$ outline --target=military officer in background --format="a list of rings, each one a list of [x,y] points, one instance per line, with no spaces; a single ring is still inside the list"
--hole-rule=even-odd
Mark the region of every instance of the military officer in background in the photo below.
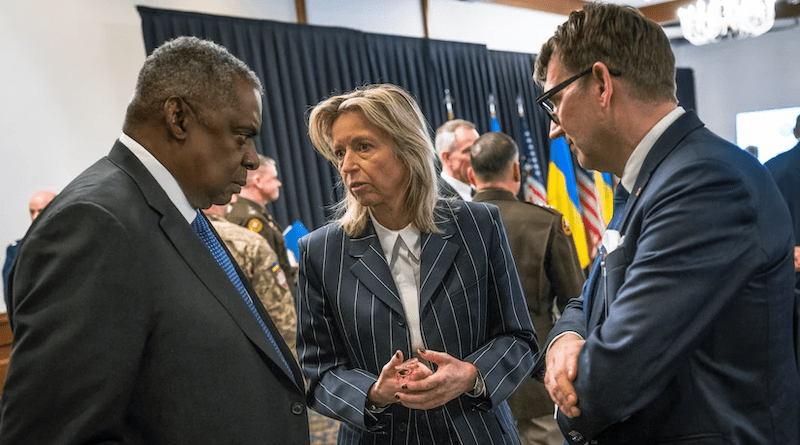
[[[260,165],[258,169],[248,171],[247,181],[235,201],[230,206],[230,210],[226,218],[231,222],[247,228],[263,236],[278,256],[278,264],[285,275],[281,280],[287,283],[293,293],[296,282],[297,270],[289,258],[283,234],[283,230],[266,209],[265,205],[276,200],[280,195],[281,182],[278,180],[275,160],[259,154]]]
[[[487,202],[497,205],[507,233],[512,252],[523,287],[529,311],[539,339],[546,339],[555,321],[555,315],[563,309],[569,299],[580,295],[585,276],[580,266],[572,236],[561,214],[553,209],[518,200],[516,196],[519,191],[521,178],[517,143],[504,133],[494,132],[481,135],[471,146],[471,167],[469,171],[470,179],[478,189],[472,202]],[[564,439],[553,416],[554,405],[543,383],[529,377],[508,400],[518,427],[523,445],[561,445]]]
[[[214,205],[204,212],[238,264],[243,273],[249,280],[287,345],[296,357],[296,333],[297,321],[294,300],[286,283],[279,283],[284,274],[277,263],[278,259],[277,255],[264,238],[253,232],[237,225],[225,219],[228,205]]]

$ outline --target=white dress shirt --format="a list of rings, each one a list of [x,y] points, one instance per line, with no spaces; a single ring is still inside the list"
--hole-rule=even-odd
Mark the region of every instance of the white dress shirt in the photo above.
[[[411,338],[412,354],[416,355],[417,349],[424,349],[421,333],[420,322],[420,310],[419,305],[420,297],[419,293],[421,240],[420,232],[411,224],[400,230],[391,230],[381,225],[370,212],[375,229],[401,299]]]
[[[140,144],[129,136],[123,133],[118,140],[124,145],[136,156],[165,192],[170,200],[190,224],[194,220],[197,215],[196,211],[193,207],[175,179],[169,171],[148,151]]]
[[[456,179],[444,172],[441,172],[441,178],[454,188],[456,192],[460,195],[461,199],[465,201],[472,201],[473,187],[470,185],[462,182]]]

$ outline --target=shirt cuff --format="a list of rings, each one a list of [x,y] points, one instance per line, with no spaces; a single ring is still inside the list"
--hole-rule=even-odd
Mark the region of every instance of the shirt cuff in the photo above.
[[[558,335],[549,343],[545,352],[545,357],[549,351],[549,350],[554,342],[560,338],[568,334],[572,334],[580,338],[580,340],[584,338],[578,333],[574,331],[565,331]]]

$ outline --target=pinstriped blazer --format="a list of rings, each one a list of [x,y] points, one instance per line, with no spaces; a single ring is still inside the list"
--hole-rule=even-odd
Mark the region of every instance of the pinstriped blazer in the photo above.
[[[445,352],[458,359],[474,363],[486,382],[487,396],[478,398],[463,395],[436,409],[424,411],[409,409],[396,403],[376,416],[365,412],[366,393],[397,349],[409,358],[411,345],[402,304],[371,220],[359,237],[351,238],[334,222],[300,239],[298,318],[298,355],[308,383],[308,403],[316,411],[343,421],[338,444],[390,444],[451,443],[467,445],[519,444],[518,434],[505,399],[529,376],[539,348],[498,210],[493,204],[439,201],[441,234],[421,234],[420,283],[420,323],[425,349]]]

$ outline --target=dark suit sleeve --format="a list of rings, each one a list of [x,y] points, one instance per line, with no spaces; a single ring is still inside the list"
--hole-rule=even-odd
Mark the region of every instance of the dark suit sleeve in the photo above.
[[[297,307],[298,324],[297,353],[307,381],[309,406],[319,413],[345,421],[362,429],[371,429],[366,425],[365,410],[367,392],[379,376],[355,367],[348,359],[347,342],[342,338],[334,310],[325,294],[338,291],[323,289],[323,278],[320,274],[337,273],[341,263],[324,266],[330,259],[319,254],[326,251],[327,242],[340,242],[329,240],[323,229],[299,240],[299,289]],[[387,424],[373,425],[372,430],[386,428]]]
[[[571,420],[558,413],[563,431],[576,431],[588,438],[641,410],[659,397],[674,376],[679,364],[710,334],[719,315],[727,309],[759,267],[764,267],[764,236],[759,231],[758,209],[760,205],[750,182],[742,178],[743,174],[713,160],[700,160],[667,167],[673,170],[667,180],[649,184],[648,189],[639,199],[636,226],[628,232],[622,245],[606,257],[609,294],[615,296],[606,321],[590,333],[578,359],[578,371],[575,383],[581,416]],[[737,331],[713,333],[728,336],[726,342],[733,347],[745,330],[740,326]],[[577,309],[568,307],[566,312],[570,316],[559,326],[560,330],[571,320],[575,323]]]
[[[124,415],[140,366],[146,338],[143,310],[128,272],[131,259],[142,257],[121,223],[102,208],[91,204],[77,204],[63,209],[57,214],[51,214],[25,241],[20,251],[12,294],[13,327],[15,344],[3,397],[1,444],[62,444],[123,443]]]

